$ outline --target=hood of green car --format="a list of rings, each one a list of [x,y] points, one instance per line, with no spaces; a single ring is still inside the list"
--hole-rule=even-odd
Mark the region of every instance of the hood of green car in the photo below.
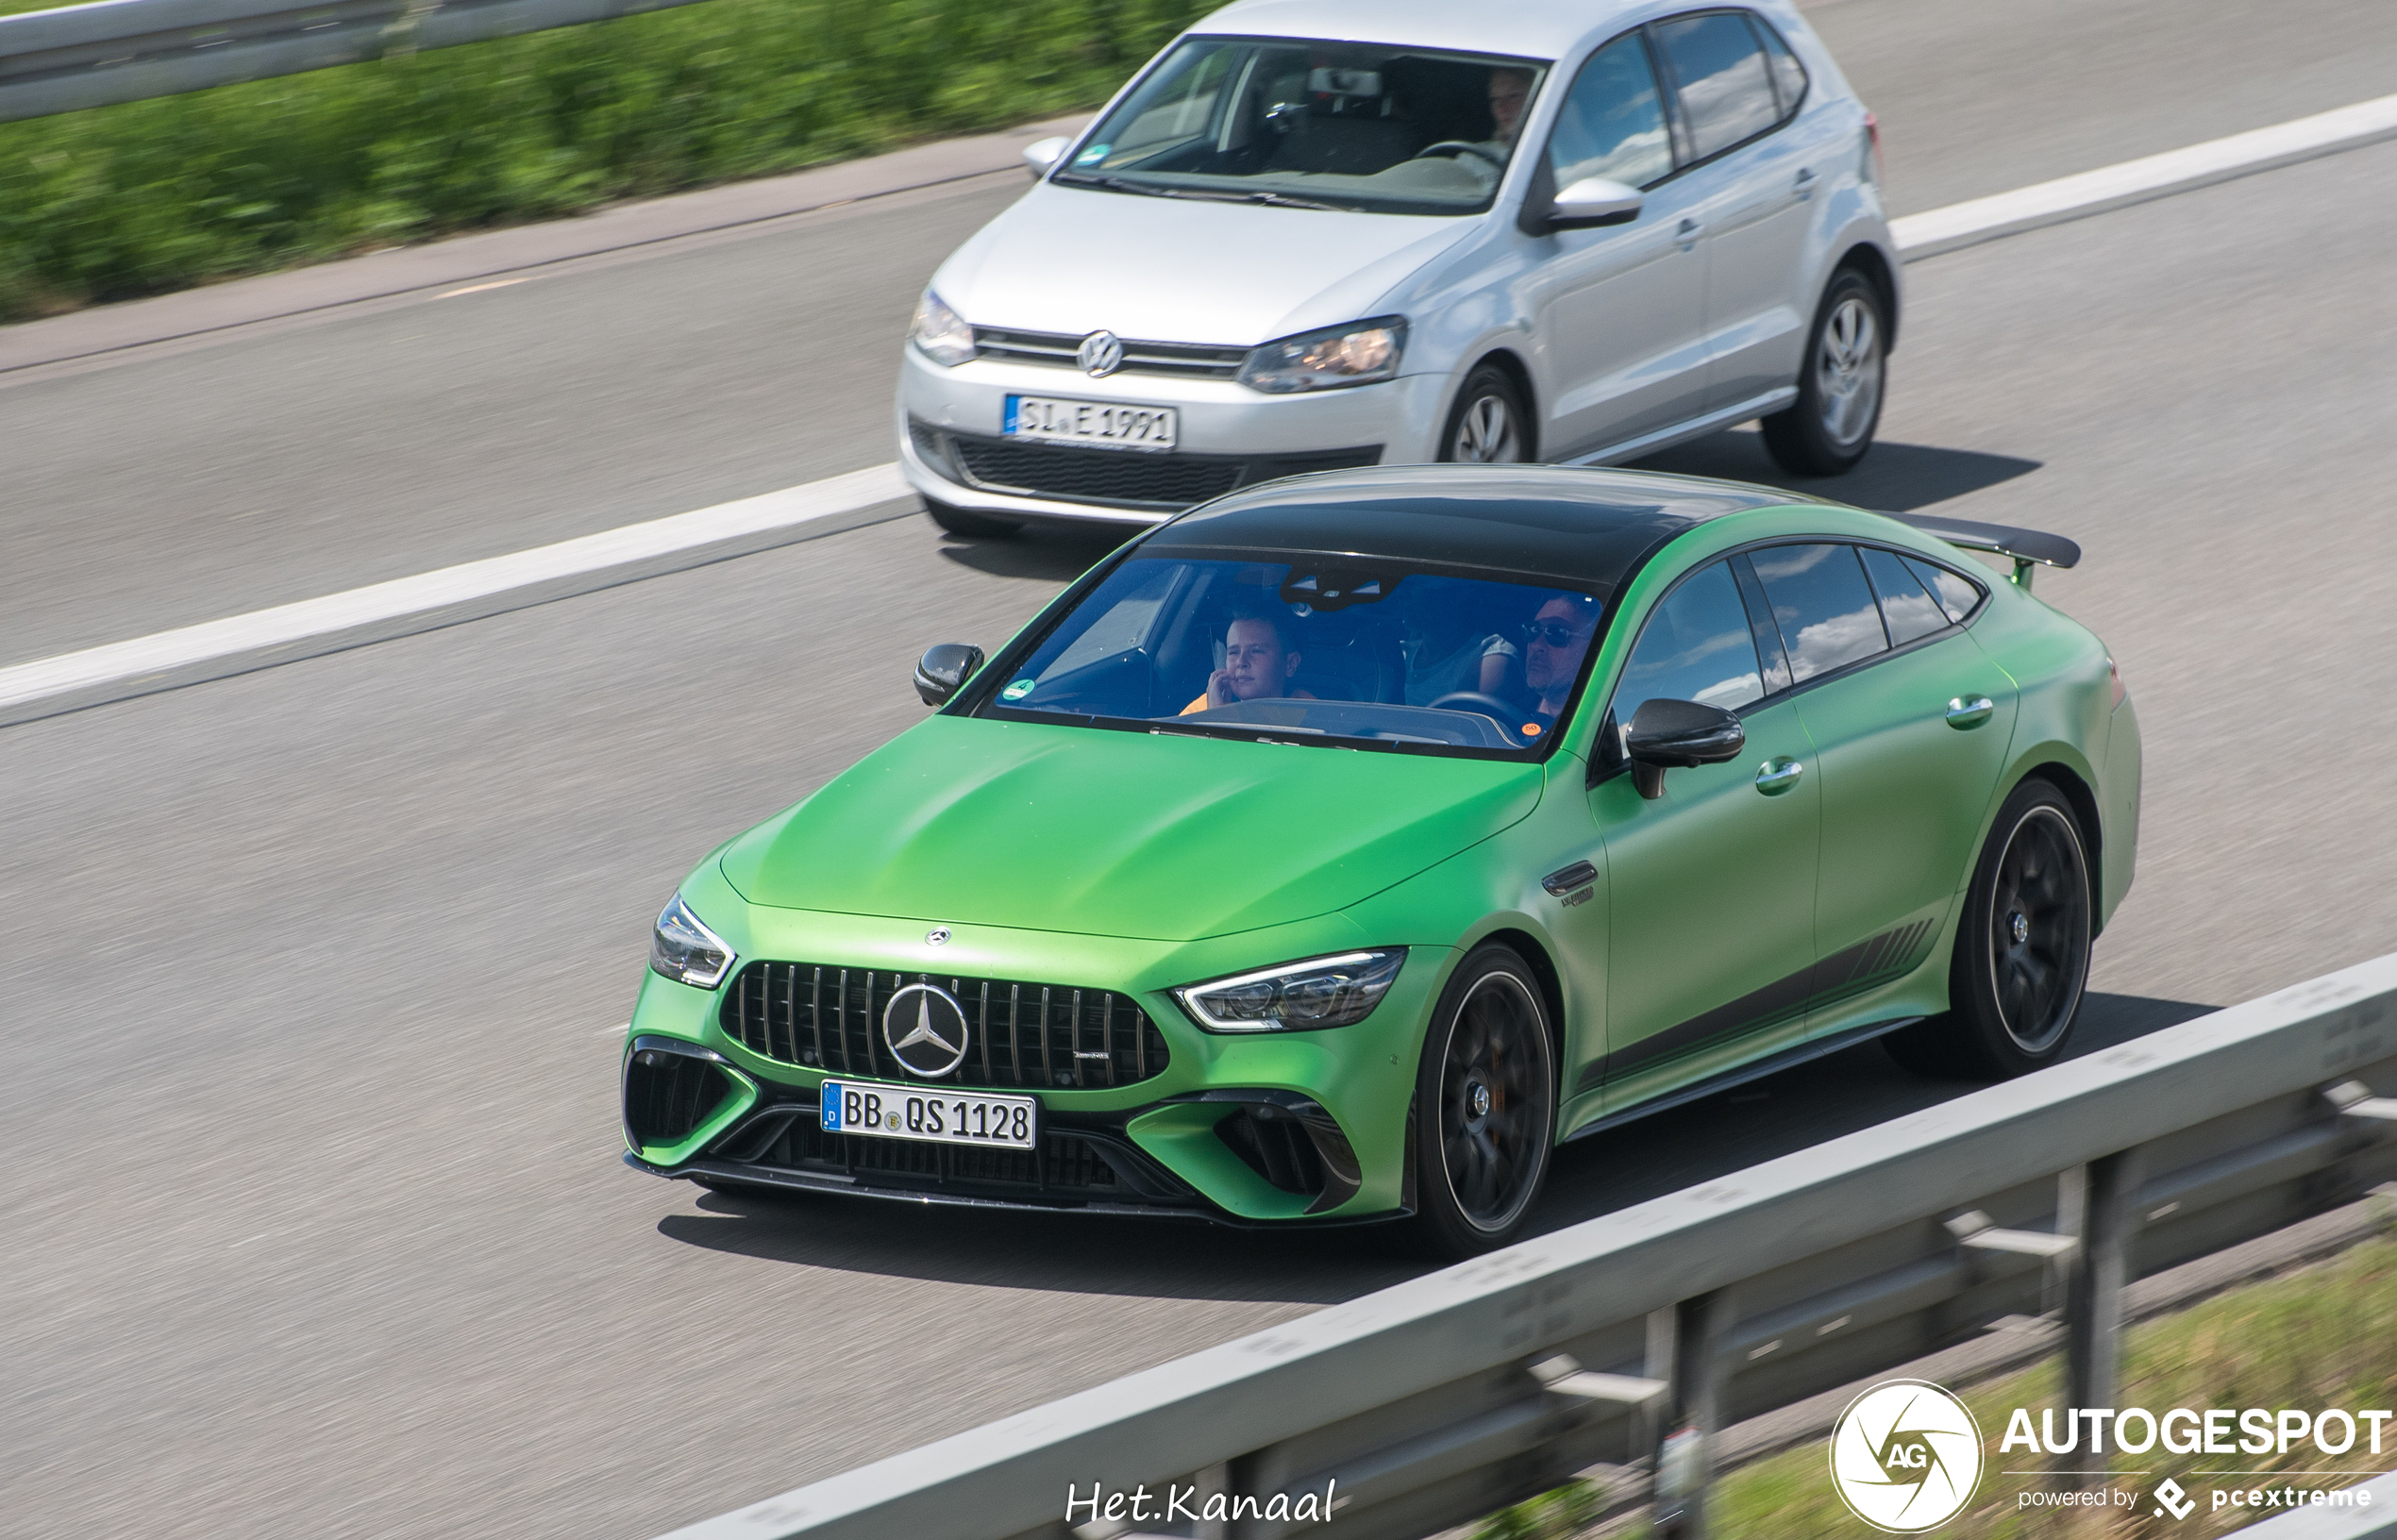
[[[897,738],[795,808],[738,839],[720,858],[725,878],[752,904],[1181,942],[1294,921],[1342,909],[1421,871],[1526,816],[1537,803],[1544,777],[1540,765],[935,716]]]

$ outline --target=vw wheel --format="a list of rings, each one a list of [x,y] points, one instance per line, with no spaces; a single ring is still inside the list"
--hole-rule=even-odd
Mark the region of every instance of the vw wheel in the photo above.
[[[1441,443],[1441,460],[1467,463],[1518,463],[1532,459],[1529,413],[1520,389],[1505,370],[1484,363],[1470,373],[1453,406]]]
[[[1794,476],[1825,477],[1844,474],[1860,462],[1870,447],[1881,412],[1886,378],[1887,307],[1878,288],[1860,272],[1843,269],[1826,289],[1811,328],[1799,377],[1797,399],[1787,408],[1762,420],[1761,427],[1767,450],[1781,468]]]

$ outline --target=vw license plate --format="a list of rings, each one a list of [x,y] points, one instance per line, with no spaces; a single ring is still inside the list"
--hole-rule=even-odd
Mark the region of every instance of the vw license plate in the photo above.
[[[1178,409],[1010,394],[1005,399],[1003,431],[1008,437],[1102,447],[1153,450],[1174,450],[1178,441]]]
[[[826,1132],[928,1141],[979,1147],[1031,1150],[1037,1147],[1037,1102],[1034,1097],[828,1079],[823,1085],[819,1122]]]

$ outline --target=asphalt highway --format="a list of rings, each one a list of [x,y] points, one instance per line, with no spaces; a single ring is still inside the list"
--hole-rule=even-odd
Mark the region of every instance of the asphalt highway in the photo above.
[[[906,672],[928,642],[996,642],[1099,549],[1064,540],[948,543],[910,514],[751,557],[279,668],[0,730],[1,1130],[16,1178],[0,1196],[0,1529],[27,1535],[641,1537],[1382,1285],[1413,1266],[1360,1234],[1294,1236],[827,1202],[734,1203],[617,1165],[613,1071],[650,917],[692,861],[921,716]],[[2379,145],[1917,263],[1882,447],[1835,496],[2063,530],[2088,555],[2038,591],[2109,639],[2142,714],[2150,755],[2139,881],[2100,950],[2085,1050],[2391,949],[2397,925],[2378,678],[2397,650],[2397,560],[2385,542],[2397,145]],[[888,459],[886,405],[896,335],[923,275],[1019,184],[1001,178],[837,210],[755,236],[679,243],[497,290],[377,308],[0,383],[0,662],[14,661],[758,493]],[[2278,5],[2268,28],[2230,4],[1977,7],[1942,0],[1838,0],[1813,12],[1887,126],[1900,209],[1920,209],[2380,94],[2397,50],[2385,6]],[[1567,1224],[1951,1096],[1865,1049],[1567,1148],[1539,1223]],[[1668,468],[1770,480],[1751,431],[1665,456]]]

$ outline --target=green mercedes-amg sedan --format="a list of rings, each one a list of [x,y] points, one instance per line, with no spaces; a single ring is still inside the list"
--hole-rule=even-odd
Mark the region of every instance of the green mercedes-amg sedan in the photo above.
[[[1877,514],[1762,488],[1658,475],[1543,467],[1429,466],[1335,472],[1240,491],[1143,533],[1072,585],[998,652],[936,645],[914,679],[935,711],[790,810],[710,854],[662,913],[622,1071],[629,1163],[703,1184],[1259,1223],[1410,1219],[1425,1246],[1458,1256],[1503,1243],[1526,1223],[1557,1143],[1871,1037],[1920,1070],[2003,1077],[2053,1062],[2074,1026],[2095,937],[2133,879],[2140,773],[2139,730],[2105,646],[2029,592],[2034,563],[2071,565],[2078,547],[2037,531]],[[2012,558],[2008,581],[1963,550]]]

